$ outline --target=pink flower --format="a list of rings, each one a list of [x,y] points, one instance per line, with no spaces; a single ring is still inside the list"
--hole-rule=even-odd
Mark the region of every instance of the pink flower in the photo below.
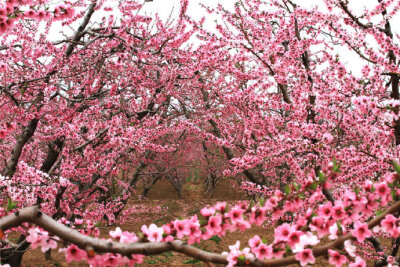
[[[75,224],[78,225],[82,225],[84,221],[85,220],[76,218],[75,220]]]
[[[46,11],[44,10],[40,10],[36,12],[36,18],[39,20],[43,20],[49,18],[49,13]]]
[[[139,240],[137,236],[133,233],[127,232],[129,231],[125,231],[123,232],[122,232],[119,242],[124,243],[128,243],[137,242]]]
[[[49,249],[53,249],[57,248],[57,242],[53,239],[48,236],[48,232],[44,231],[43,230],[42,235],[43,235],[40,241],[41,249],[42,252],[45,252],[49,250]],[[54,238],[57,239],[59,238]]]
[[[292,251],[295,253],[302,251],[305,247],[309,245],[313,246],[319,243],[319,241],[316,235],[314,235],[310,232],[308,232],[300,236],[300,242],[294,245],[296,246],[292,247]]]
[[[313,264],[315,263],[315,257],[314,257],[311,249],[305,249],[295,255],[295,259],[299,261],[301,266],[304,266],[308,264],[308,263]]]
[[[274,233],[275,231],[275,239],[277,242],[282,241],[288,241],[290,235],[293,230],[291,226],[289,224],[285,223],[275,228]]]
[[[344,242],[344,246],[346,251],[351,257],[355,257],[356,256],[355,251],[356,251],[356,247],[353,245],[352,244],[350,240],[347,240]]]
[[[102,264],[105,266],[117,266],[119,262],[119,258],[114,255],[111,253],[106,253],[105,255],[104,253],[102,260]]]
[[[214,206],[216,210],[222,213],[224,213],[226,210],[226,202],[219,202],[214,205],[216,206]]]
[[[191,244],[196,243],[201,241],[202,232],[200,229],[200,223],[198,222],[197,215],[195,215],[190,219],[189,224],[190,233],[189,235],[188,244]]]
[[[0,132],[0,139],[3,139],[7,137],[7,131],[5,129],[1,129]],[[1,24],[0,26],[1,28]]]
[[[242,214],[244,213],[243,209],[242,209],[239,207],[234,207],[227,215],[231,220],[233,224],[237,221],[242,219]]]
[[[173,223],[174,229],[175,229],[177,233],[177,237],[180,239],[181,239],[185,236],[188,236],[190,234],[190,230],[188,226],[187,220],[182,221],[180,220],[175,220]]]
[[[39,228],[32,228],[28,230],[29,236],[28,234],[27,239],[26,237],[27,242],[31,243],[31,248],[34,249],[41,245],[41,240],[43,237],[41,234],[41,230],[40,232]]]
[[[268,246],[264,244],[260,244],[260,245],[252,249],[252,251],[258,259],[264,260],[265,259],[270,259],[272,258],[274,254],[273,255],[273,250],[272,246]]]
[[[290,247],[294,247],[296,244],[300,242],[300,238],[303,234],[303,232],[299,231],[293,231],[289,236],[288,240],[288,244]]]
[[[204,217],[208,217],[212,216],[215,212],[215,208],[211,207],[206,207],[200,210],[200,214]]]
[[[391,235],[395,238],[396,238],[399,236],[399,232],[397,226],[396,226],[398,219],[391,214],[389,214],[385,216],[385,217],[381,222],[381,224],[383,231]]]
[[[79,261],[87,259],[87,255],[86,251],[79,248],[74,244],[71,244],[65,251],[65,255],[67,263],[69,263],[73,261]]]
[[[329,239],[333,240],[338,238],[337,233],[338,235],[338,228],[337,223],[334,223],[333,225],[329,227],[329,231],[330,235],[329,234]]]
[[[0,72],[6,72],[7,68],[7,64],[3,63],[0,63]],[[15,125],[14,123],[13,125]]]
[[[329,219],[331,215],[332,210],[332,206],[331,202],[326,203],[328,204],[322,205],[320,206],[318,210],[318,216],[320,216],[320,217]]]
[[[346,256],[342,255],[339,253],[333,250],[329,249],[328,251],[329,257],[329,262],[331,265],[335,265],[336,267],[340,267],[347,262],[347,260]]]
[[[3,8],[0,8],[0,17],[7,17],[7,10]]]
[[[343,204],[337,205],[336,206],[336,202],[335,205],[332,209],[332,215],[333,219],[338,220],[339,220],[343,219],[346,215],[346,213],[344,209]]]
[[[32,18],[32,19],[36,18],[36,11],[34,10],[28,10],[24,15],[28,18]]]
[[[383,182],[379,184],[375,185],[376,191],[380,197],[385,198],[389,195],[390,195],[390,190],[388,186],[387,187],[387,183]]]
[[[355,261],[354,263],[350,263],[349,266],[350,267],[366,267],[366,265],[365,261],[358,256],[357,256]]]
[[[354,226],[354,230],[351,232],[354,237],[356,237],[358,242],[362,242],[366,239],[365,238],[371,237],[372,233],[368,228],[368,227],[367,223],[361,223],[358,221],[357,221]]]
[[[312,222],[310,225],[311,230],[316,231],[319,238],[329,233],[329,226],[327,222],[323,219],[320,217],[314,217],[312,218]]]
[[[252,249],[260,245],[261,243],[262,245],[262,241],[261,238],[257,235],[255,236],[249,240],[249,245],[251,249]]]
[[[265,215],[266,211],[266,207],[261,208],[253,207],[251,208],[252,212],[250,218],[250,222],[259,226],[266,220],[266,216]]]
[[[115,231],[110,231],[110,233],[109,233],[111,237],[122,243],[125,243],[136,242],[138,239],[136,235],[127,231],[122,232],[122,231],[118,226]]]
[[[122,230],[119,228],[121,227],[117,227],[115,231],[111,231],[109,232],[110,236],[118,241],[120,240],[122,234]]]
[[[221,226],[222,220],[221,216],[217,215],[218,216],[212,216],[209,218],[208,225],[205,227],[208,233],[209,232],[211,236],[212,235],[219,234],[219,233],[221,230]]]
[[[155,225],[156,224],[151,224],[149,228],[148,229],[146,225],[143,225],[141,229],[143,233],[147,236],[147,239],[151,242],[159,242],[162,240],[163,236],[162,236],[164,231],[162,230],[164,229],[160,227],[160,228]]]

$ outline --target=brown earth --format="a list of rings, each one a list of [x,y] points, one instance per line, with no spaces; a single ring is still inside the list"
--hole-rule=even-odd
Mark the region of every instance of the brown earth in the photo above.
[[[124,231],[138,232],[143,224],[157,223],[159,225],[170,221],[176,218],[185,218],[199,211],[204,206],[215,203],[217,201],[225,201],[232,203],[246,198],[242,193],[235,191],[227,181],[223,181],[218,185],[212,198],[204,197],[202,193],[202,184],[190,182],[185,185],[183,192],[183,199],[181,199],[170,184],[166,181],[160,181],[149,191],[149,198],[144,200],[131,200],[130,205],[142,205],[149,208],[158,205],[168,209],[164,212],[155,212],[150,211],[142,213],[137,213],[120,227]],[[273,238],[273,231],[271,228],[255,227],[243,233],[238,232],[228,233],[218,244],[214,241],[205,241],[198,246],[209,251],[217,252],[228,251],[228,246],[234,244],[236,240],[240,240],[242,245],[246,244],[249,239],[255,235],[259,235],[271,242]],[[46,260],[44,254],[38,249],[27,251],[23,258],[22,266],[26,267],[69,266],[88,266],[85,262],[67,264],[63,254],[54,251],[51,256],[53,260]],[[140,266],[194,266],[198,267],[207,265],[200,262],[192,261],[194,260],[182,254],[170,252],[155,256],[148,256]],[[101,236],[106,237],[109,231],[115,229],[117,226],[101,228]],[[328,261],[323,258],[318,258],[317,264],[313,266],[328,266]]]

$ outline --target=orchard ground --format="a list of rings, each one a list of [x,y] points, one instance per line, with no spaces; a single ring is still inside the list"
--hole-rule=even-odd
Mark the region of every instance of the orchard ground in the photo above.
[[[148,211],[132,214],[130,220],[119,226],[124,231],[139,232],[142,225],[146,224],[148,225],[155,222],[159,225],[170,221],[177,218],[186,218],[198,212],[204,206],[220,201],[225,201],[231,204],[240,201],[247,200],[248,198],[245,193],[236,190],[229,181],[223,181],[217,185],[214,195],[211,197],[203,195],[203,183],[190,181],[185,184],[182,197],[181,199],[168,181],[162,180],[157,183],[150,191],[147,199],[140,200],[136,195],[131,200],[128,208],[138,204]],[[264,227],[254,227],[242,233],[238,231],[229,234],[220,240],[212,240],[204,241],[198,246],[204,249],[215,252],[229,251],[228,246],[234,244],[237,239],[241,241],[242,246],[247,246],[247,241],[255,235],[258,235],[272,242],[274,233],[272,228]],[[45,267],[56,266],[89,266],[84,262],[78,262],[66,263],[65,258],[63,253],[51,252],[51,260],[46,260],[45,256],[39,248],[34,250],[30,250],[24,255],[22,266],[27,267],[37,267],[41,266]],[[205,266],[207,265],[182,254],[168,252],[160,255],[146,257],[140,266]],[[101,228],[101,237],[107,237],[109,231],[114,230],[117,226],[106,226],[103,224]],[[320,257],[314,266],[325,266],[329,265],[327,259]],[[160,206],[164,209],[162,212],[151,211],[151,207]],[[389,240],[384,240],[384,245],[390,246]],[[373,262],[369,262],[368,266],[373,266]],[[138,192],[142,192],[139,188]]]

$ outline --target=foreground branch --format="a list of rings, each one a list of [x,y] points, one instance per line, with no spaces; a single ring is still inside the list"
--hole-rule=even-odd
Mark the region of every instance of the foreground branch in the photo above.
[[[82,249],[92,249],[98,253],[117,253],[128,257],[133,254],[154,255],[169,251],[173,251],[182,253],[186,255],[202,261],[220,264],[227,264],[226,256],[220,254],[207,252],[189,245],[180,240],[176,240],[171,242],[138,243],[122,243],[109,241],[91,237],[82,234],[77,231],[57,222],[45,214],[37,207],[27,207],[13,214],[0,219],[0,232],[2,232],[15,227],[20,226],[25,222],[32,223],[57,236],[64,241],[75,244]],[[282,266],[297,263],[294,255],[280,259],[264,260],[266,261],[254,260],[248,261],[248,266]],[[349,233],[325,245],[313,249],[313,253],[315,257],[325,255],[329,249],[340,247],[346,240],[355,238]],[[381,215],[375,218],[367,224],[370,229],[380,224],[381,220],[388,214],[392,214],[400,209],[400,201],[389,208]]]

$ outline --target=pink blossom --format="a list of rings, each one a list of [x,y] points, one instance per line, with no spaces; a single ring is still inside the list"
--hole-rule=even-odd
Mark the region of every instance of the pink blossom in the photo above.
[[[342,204],[336,205],[336,202],[335,205],[332,209],[332,216],[335,220],[339,220],[343,219],[346,215],[344,208]]]
[[[310,263],[310,264],[314,264],[315,262],[315,257],[314,257],[311,249],[304,249],[295,255],[295,259],[299,261],[302,267],[303,266],[304,266]]]
[[[289,237],[293,230],[291,226],[289,224],[285,223],[275,228],[274,233],[275,231],[275,239],[277,242],[282,241],[288,241],[289,239]]]
[[[389,195],[390,195],[390,190],[388,186],[387,187],[387,183],[383,182],[381,183],[380,183],[376,185],[375,184],[376,191],[380,197],[385,198]]]
[[[211,216],[208,221],[208,223],[206,227],[207,232],[212,236],[213,235],[217,234],[221,231],[221,227],[222,219],[220,215],[215,215],[217,216]]]
[[[347,260],[346,256],[342,255],[336,251],[335,251],[331,249],[328,250],[329,258],[329,262],[331,265],[335,265],[336,267],[340,267],[347,262]]]
[[[32,249],[34,249],[41,245],[41,240],[43,237],[43,235],[41,235],[41,230],[40,232],[39,228],[32,228],[28,230],[29,235],[26,238],[27,242],[29,242],[31,246]]]
[[[205,217],[209,217],[213,215],[215,212],[215,208],[211,207],[206,207],[200,210],[201,215]]]
[[[259,226],[266,220],[265,212],[266,214],[266,209],[265,207],[261,208],[252,207],[252,212],[250,218],[250,222]]]
[[[381,226],[384,232],[385,232],[391,235],[392,237],[397,238],[399,235],[399,231],[397,225],[398,219],[391,214],[389,214],[385,216],[385,217],[381,222]]]
[[[358,256],[357,255],[355,262],[350,263],[349,266],[350,267],[366,267],[366,262]]]
[[[65,252],[66,261],[69,263],[73,261],[81,261],[87,259],[87,255],[86,251],[79,248],[74,244],[71,244],[65,251]]]
[[[249,245],[251,249],[252,249],[260,245],[261,243],[262,245],[262,241],[261,238],[257,235],[255,236],[249,240]]]
[[[188,244],[191,244],[202,241],[201,240],[202,232],[200,228],[200,224],[197,219],[197,215],[195,215],[190,219],[189,223],[188,228],[189,226],[190,232],[188,242]]]
[[[332,211],[332,206],[331,202],[326,203],[328,204],[322,205],[320,206],[318,210],[318,216],[322,217],[323,218],[330,218]]]
[[[147,239],[151,242],[159,242],[162,240],[163,236],[162,236],[164,232],[162,227],[158,228],[155,224],[151,224],[148,229],[147,225],[143,225],[141,229],[143,233],[147,236]]]
[[[122,230],[119,228],[121,227],[117,227],[115,231],[111,231],[109,232],[110,236],[118,241],[120,240],[122,234]]]
[[[258,259],[264,260],[265,259],[270,259],[272,258],[274,254],[273,255],[273,250],[272,246],[268,246],[264,244],[260,244],[260,245],[252,249],[252,251]]]
[[[365,238],[371,237],[372,233],[368,228],[368,224],[366,223],[362,223],[358,221],[354,224],[354,230],[351,232],[354,237],[356,237],[358,242],[362,242],[366,239]]]
[[[215,204],[214,208],[218,211],[222,213],[224,213],[226,210],[226,202],[219,202]]]
[[[329,234],[329,239],[333,240],[338,238],[338,228],[337,223],[334,223],[333,225],[329,227],[329,231],[330,235]]]
[[[235,206],[237,207],[232,208],[232,210],[225,215],[230,218],[232,223],[234,224],[237,221],[242,219],[242,216],[244,212],[242,208]]]
[[[355,252],[357,248],[353,245],[352,244],[350,240],[346,240],[344,243],[344,246],[346,251],[351,257],[355,257],[356,256]]]
[[[294,247],[296,244],[300,242],[300,238],[303,234],[303,232],[299,231],[295,231],[291,232],[288,238],[288,244],[290,247]]]
[[[177,233],[176,234],[179,239],[181,239],[185,236],[187,236],[189,235],[191,231],[190,232],[189,226],[187,222],[187,220],[182,221],[180,220],[175,220],[173,223],[174,229],[175,229]]]

